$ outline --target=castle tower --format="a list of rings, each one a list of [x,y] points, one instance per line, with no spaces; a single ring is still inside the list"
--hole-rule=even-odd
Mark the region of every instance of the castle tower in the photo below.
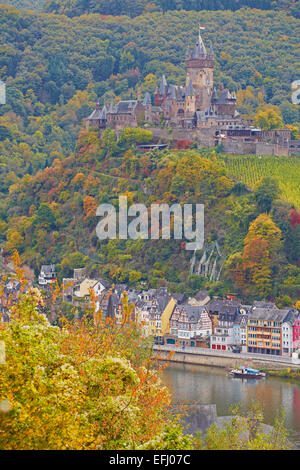
[[[196,110],[196,98],[192,83],[192,80],[190,79],[188,86],[186,90],[185,107],[185,117],[189,118],[193,118]]]
[[[187,90],[191,82],[195,97],[195,111],[205,111],[210,106],[213,86],[214,53],[211,45],[209,52],[206,49],[199,30],[199,37],[198,37],[194,48],[192,52],[188,49],[186,53],[186,88]]]

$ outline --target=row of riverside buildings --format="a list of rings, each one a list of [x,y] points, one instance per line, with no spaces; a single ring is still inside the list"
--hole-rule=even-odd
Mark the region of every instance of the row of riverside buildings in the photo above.
[[[226,299],[210,298],[207,290],[201,290],[195,296],[190,297],[185,294],[170,293],[166,287],[139,291],[130,288],[125,284],[112,284],[102,279],[91,279],[86,276],[84,269],[76,269],[72,278],[63,279],[63,300],[76,306],[82,306],[89,303],[92,291],[97,311],[101,311],[104,317],[110,318],[118,324],[122,322],[123,316],[123,306],[122,299],[126,291],[128,297],[128,301],[133,307],[132,319],[136,320],[142,331],[144,336],[152,336],[156,344],[167,345],[176,345],[180,347],[198,347],[221,351],[237,351],[280,356],[291,356],[300,349],[300,312],[294,308],[279,309],[273,302],[254,301],[252,305],[246,305],[241,301],[230,296]],[[49,276],[49,282],[53,282],[53,272]]]
[[[63,301],[82,308],[77,310],[83,312],[90,303],[92,298],[96,306],[96,312],[101,311],[103,316],[119,325],[123,320],[123,295],[127,293],[128,303],[133,306],[131,319],[139,325],[144,336],[152,336],[157,345],[172,345],[183,348],[187,347],[209,348],[213,350],[255,353],[289,357],[300,350],[300,311],[294,308],[279,309],[273,302],[254,301],[252,305],[247,305],[232,296],[225,299],[210,298],[208,291],[202,290],[191,298],[185,294],[170,293],[166,287],[144,290],[131,289],[125,284],[113,284],[103,279],[92,279],[86,276],[85,269],[75,269],[73,277],[63,279],[62,291]],[[0,298],[0,320],[5,323],[10,321],[8,305],[18,301],[21,284],[18,280],[12,278],[7,280]],[[42,266],[38,282],[43,289],[56,281],[55,265]],[[39,290],[29,283],[29,288],[40,296]]]
[[[131,289],[125,284],[114,285],[103,279],[91,279],[85,275],[85,269],[75,269],[73,277],[64,279],[62,289],[63,301],[82,308],[77,310],[83,312],[93,298],[97,312],[101,311],[104,317],[109,318],[117,324],[123,321],[123,297],[126,291],[129,304],[133,306],[131,319],[139,325],[144,336],[152,336],[156,344],[183,347],[208,348],[218,351],[229,351],[255,353],[289,357],[300,350],[300,311],[294,308],[279,309],[273,302],[254,301],[252,305],[247,305],[229,295],[227,299],[211,298],[206,290],[201,290],[194,297],[189,297],[185,294],[171,294],[165,286],[158,289],[139,290]],[[0,300],[0,321],[9,322],[9,305],[13,302],[17,302],[22,285],[17,279],[7,279]],[[38,282],[43,289],[56,281],[55,265],[42,266]],[[39,290],[30,283],[28,288],[39,295]]]

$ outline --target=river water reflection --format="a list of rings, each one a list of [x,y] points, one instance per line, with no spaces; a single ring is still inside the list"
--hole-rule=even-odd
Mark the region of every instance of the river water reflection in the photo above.
[[[216,404],[217,412],[218,416],[224,416],[230,414],[230,407],[234,404],[240,403],[244,410],[249,409],[254,401],[261,404],[264,414],[264,420],[266,424],[272,425],[277,412],[282,406],[285,410],[286,414],[286,419],[285,423],[290,433],[290,439],[300,448],[300,384],[296,384],[285,380],[276,378],[254,379],[244,379],[229,377],[224,369],[203,366],[169,363],[169,366],[163,371],[162,378],[163,383],[171,390],[174,403],[184,403],[182,402],[205,404]]]

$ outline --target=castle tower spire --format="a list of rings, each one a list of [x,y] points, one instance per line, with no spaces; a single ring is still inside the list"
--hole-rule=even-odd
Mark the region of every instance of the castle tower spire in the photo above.
[[[200,31],[204,28],[200,26],[199,29],[199,33],[192,55],[192,59],[200,59],[207,54],[205,46],[203,40],[201,36],[201,32]]]
[[[194,93],[192,82],[192,80],[190,80],[187,88],[187,92],[186,95],[188,96],[192,96]]]
[[[162,78],[159,88],[160,95],[163,96],[166,94],[167,90],[167,85],[168,87],[167,81],[165,75],[163,75]]]
[[[201,31],[202,27],[200,25],[199,27],[199,38],[198,40],[201,52],[204,55],[206,55],[206,49],[203,41],[201,35]]]
[[[195,46],[190,56],[186,55],[186,89],[188,94],[190,90],[190,80],[195,96],[195,111],[204,111],[211,105],[211,97],[213,89],[213,80],[214,58],[212,47],[207,51],[201,35],[201,30],[205,28],[199,25],[199,31]]]

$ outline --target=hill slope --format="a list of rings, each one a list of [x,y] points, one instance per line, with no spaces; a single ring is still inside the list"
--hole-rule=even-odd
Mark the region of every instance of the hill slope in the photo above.
[[[17,247],[23,260],[38,270],[43,263],[56,263],[61,277],[70,275],[73,267],[88,266],[90,275],[101,273],[118,282],[145,282],[152,286],[171,283],[178,289],[190,291],[203,285],[203,281],[189,276],[191,254],[186,252],[179,242],[111,241],[101,244],[95,234],[97,219],[93,211],[100,202],[117,202],[118,195],[127,191],[132,200],[149,204],[154,201],[204,202],[206,207],[206,244],[217,239],[227,257],[240,253],[250,224],[260,213],[252,193],[243,191],[229,179],[225,168],[210,151],[138,155],[126,139],[118,140],[109,130],[102,141],[92,132],[81,131],[84,118],[91,112],[98,97],[103,102],[137,95],[137,89],[153,92],[162,73],[173,83],[184,83],[184,59],[186,47],[193,44],[200,22],[206,25],[205,41],[213,40],[216,57],[216,82],[238,92],[240,110],[252,114],[265,103],[279,106],[286,123],[298,123],[299,108],[290,104],[290,82],[297,78],[297,57],[295,53],[300,22],[284,12],[239,10],[235,12],[153,12],[131,19],[127,17],[110,17],[93,14],[70,19],[65,16],[17,10],[11,7],[0,6],[0,25],[2,33],[1,76],[7,83],[7,105],[0,107],[0,238],[7,254]],[[278,259],[272,267],[272,294],[289,292],[294,297],[297,287],[289,291],[284,283],[292,274],[297,279],[297,226],[290,223],[291,204],[275,200],[271,215],[283,234],[283,245]],[[207,285],[215,293],[235,290],[234,278],[229,272],[220,285]],[[203,188],[198,186],[204,167]]]
[[[41,11],[46,3],[47,0],[5,0],[5,4],[13,6],[19,9],[25,9]]]
[[[133,17],[152,11],[160,10],[164,11],[177,10],[197,11],[206,10],[230,10],[235,11],[241,8],[246,8],[284,10],[289,12],[299,18],[300,8],[300,2],[297,0],[290,1],[286,0],[228,0],[184,0],[156,0],[152,1],[144,0],[111,0],[108,2],[104,0],[99,0],[95,2],[91,0],[76,0],[71,3],[69,0],[47,0],[46,9],[48,11],[67,15],[72,17],[88,13],[98,13],[106,15],[127,15]]]
[[[244,182],[249,187],[253,189],[262,177],[270,176],[278,179],[281,191],[282,191],[281,195],[283,199],[293,203],[296,207],[300,208],[300,158],[265,156],[249,155],[237,156],[239,155],[223,156],[226,165],[229,171],[229,175],[236,179]]]

